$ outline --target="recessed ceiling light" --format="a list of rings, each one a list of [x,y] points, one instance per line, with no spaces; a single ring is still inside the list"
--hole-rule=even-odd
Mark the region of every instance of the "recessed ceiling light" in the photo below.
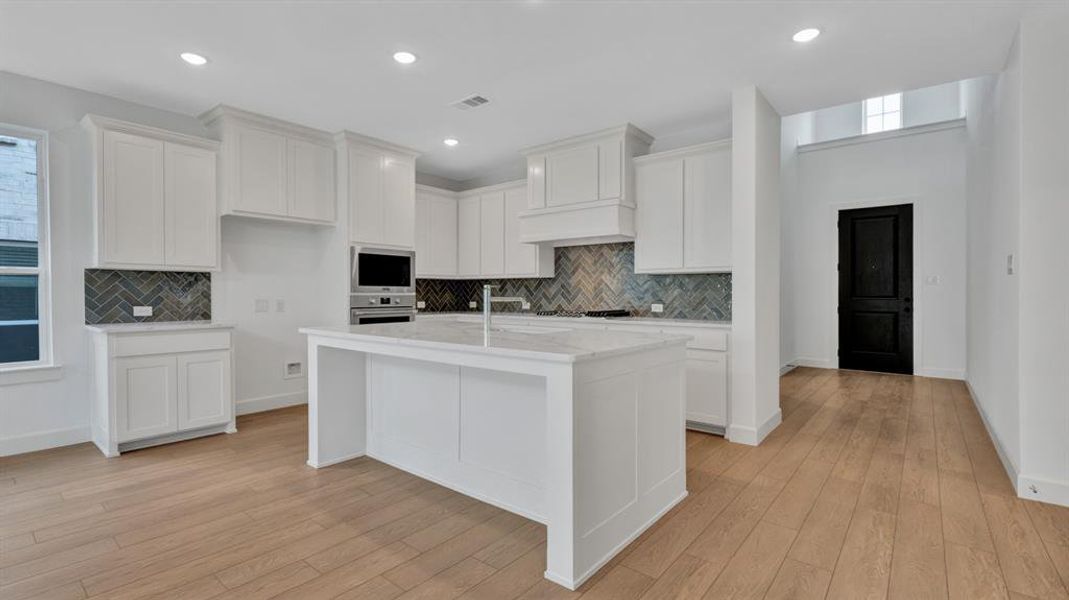
[[[208,59],[202,55],[190,52],[184,52],[180,54],[180,58],[189,64],[195,66],[202,66],[208,63]]]
[[[820,35],[821,31],[816,28],[807,28],[801,30],[794,34],[792,39],[796,42],[804,43],[812,41]]]
[[[458,145],[460,141],[454,138],[447,138],[443,140],[443,142],[446,146],[453,147]]]
[[[410,64],[415,63],[417,59],[416,55],[410,52],[404,51],[398,51],[393,54],[393,59],[397,62],[401,64]]]

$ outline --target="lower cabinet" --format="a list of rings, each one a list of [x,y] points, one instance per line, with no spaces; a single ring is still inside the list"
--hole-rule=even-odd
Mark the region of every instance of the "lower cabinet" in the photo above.
[[[690,425],[719,427],[724,428],[727,424],[728,385],[727,353],[688,348],[686,364],[687,386],[686,418]]]
[[[202,435],[234,431],[234,403],[232,369],[231,332],[227,329],[146,332],[132,325],[93,327],[96,383],[96,396],[93,407],[93,440],[105,455],[113,456],[130,447],[140,447]]]

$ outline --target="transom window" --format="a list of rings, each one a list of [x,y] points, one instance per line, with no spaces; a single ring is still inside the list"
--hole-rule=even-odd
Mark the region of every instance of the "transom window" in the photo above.
[[[48,255],[48,215],[46,166],[47,144],[44,132],[0,124],[0,367],[27,366],[51,363]]]
[[[897,93],[868,99],[863,102],[864,133],[868,134],[899,129],[902,127],[902,93]]]

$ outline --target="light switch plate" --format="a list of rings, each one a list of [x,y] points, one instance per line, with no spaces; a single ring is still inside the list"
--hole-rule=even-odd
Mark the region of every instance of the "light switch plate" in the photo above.
[[[477,308],[477,303],[474,301],[470,301],[468,305],[469,307],[469,309],[473,309]]]
[[[664,309],[664,305],[661,303],[655,303],[651,304],[651,312],[654,313],[663,313]]]
[[[153,306],[133,306],[133,316],[138,317],[151,317],[153,313]]]
[[[426,307],[426,302],[424,301],[417,301],[416,305],[417,309],[425,309]]]
[[[269,311],[269,301],[266,299],[256,299],[254,303],[254,311],[257,313],[264,313]]]
[[[531,305],[530,303],[525,301],[526,302],[522,302],[521,307],[521,309],[526,311],[531,309]]]

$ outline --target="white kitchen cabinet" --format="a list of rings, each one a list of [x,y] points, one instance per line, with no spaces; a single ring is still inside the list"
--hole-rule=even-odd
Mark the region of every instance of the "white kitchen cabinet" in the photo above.
[[[336,137],[339,169],[338,178],[339,195],[349,206],[349,230],[350,242],[355,244],[398,249],[414,249],[416,235],[415,162],[417,152],[379,140],[349,132],[341,132]]]
[[[448,278],[457,276],[458,242],[458,209],[455,194],[446,190],[440,190],[426,186],[417,186],[416,195],[416,276],[420,278]]]
[[[687,382],[687,420],[695,424],[701,424],[719,427],[727,427],[728,384],[727,353],[688,348],[686,364]]]
[[[481,201],[478,195],[459,198],[458,206],[458,275],[462,277],[479,277],[481,272]]]
[[[634,211],[635,205],[632,166],[632,158],[646,154],[654,138],[632,125],[627,125],[582,135],[524,150],[528,162],[527,209],[520,214],[520,240],[530,243],[547,242],[557,246],[602,242],[631,241],[634,237]]]
[[[115,456],[125,450],[216,433],[235,431],[232,362],[231,327],[214,324],[189,323],[169,324],[136,323],[132,324],[87,326],[92,333],[95,391],[92,408],[92,439],[106,456]]]
[[[214,268],[218,265],[219,219],[216,199],[217,183],[216,171],[217,153],[213,150],[166,142],[164,147],[165,215],[164,222],[165,264],[177,267]]]
[[[506,276],[522,276],[545,277],[552,276],[554,267],[553,262],[554,248],[521,242],[519,216],[527,207],[527,190],[525,186],[504,190],[504,271]]]
[[[204,352],[193,352],[176,355],[177,405],[177,424],[179,430],[188,430],[215,425],[229,421],[231,417],[231,358],[229,349]]]
[[[335,222],[334,151],[332,147],[299,139],[289,139],[288,144],[288,171],[287,216],[314,221]]]
[[[480,195],[480,275],[487,277],[498,277],[504,275],[505,268],[505,236],[504,232],[505,198],[503,191],[494,191]]]
[[[176,358],[172,355],[157,355],[118,358],[114,360],[115,399],[117,418],[117,441],[121,442],[173,433],[178,430],[177,417]]]
[[[336,204],[333,146],[332,137],[325,132],[227,106],[220,105],[199,117],[222,141],[220,160],[220,214],[314,224],[334,224],[336,220]]]
[[[696,273],[731,272],[731,152],[730,139],[642,157],[634,160],[637,200],[635,254],[635,273]]]
[[[216,168],[218,142],[93,115],[86,115],[82,122],[90,136],[93,160],[93,229],[95,241],[92,265],[97,268],[206,271],[219,269],[219,226],[217,213]]]

